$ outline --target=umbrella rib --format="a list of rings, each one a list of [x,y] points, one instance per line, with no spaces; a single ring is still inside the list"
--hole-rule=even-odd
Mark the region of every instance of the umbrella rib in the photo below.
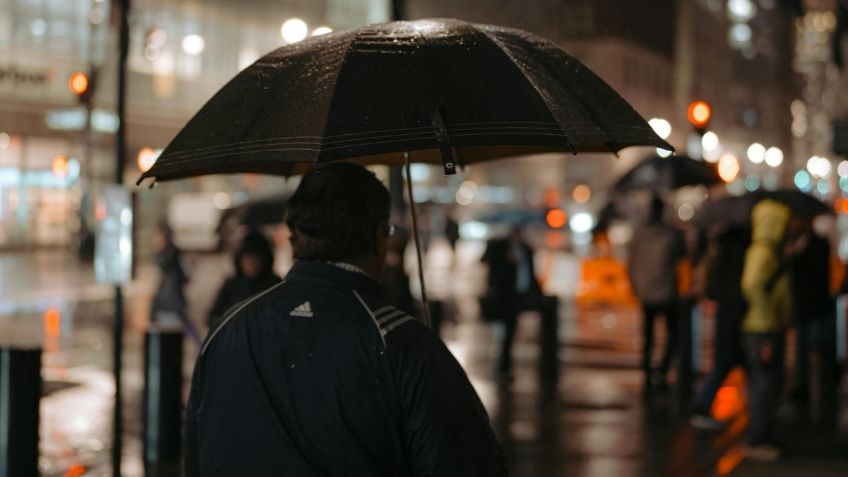
[[[485,30],[480,28],[474,28],[479,32],[495,46],[499,50],[504,53],[511,63],[529,83],[538,96],[541,102],[558,125],[572,153],[577,155],[577,150],[575,146],[568,136],[562,124],[561,125],[545,100],[537,84],[523,69],[517,62],[509,50],[495,37]]]

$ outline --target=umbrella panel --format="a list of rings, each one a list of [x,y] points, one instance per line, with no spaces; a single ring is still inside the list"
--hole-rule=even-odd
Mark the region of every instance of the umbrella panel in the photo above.
[[[355,157],[364,163],[402,164],[400,152],[413,151],[412,162],[441,163],[447,151],[455,151],[457,162],[467,164],[500,157],[544,151],[614,152],[633,144],[670,148],[622,98],[584,66],[551,43],[521,31],[448,20],[423,20],[370,26],[361,29],[327,35],[275,50],[236,76],[203,107],[163,152],[156,164],[142,176],[165,180],[215,173],[254,172],[294,175],[299,169],[291,163],[304,162],[312,164]]]

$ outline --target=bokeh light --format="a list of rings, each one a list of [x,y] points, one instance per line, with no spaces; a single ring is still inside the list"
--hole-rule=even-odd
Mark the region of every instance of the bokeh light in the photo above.
[[[663,139],[668,139],[672,131],[672,127],[670,123],[666,120],[662,118],[652,118],[648,122],[656,134]]]
[[[289,44],[296,43],[305,39],[308,33],[308,26],[304,21],[298,18],[292,18],[285,21],[280,28],[281,36],[285,42]]]
[[[812,179],[809,173],[803,170],[800,170],[795,173],[793,180],[794,183],[797,188],[802,191],[807,192],[810,190],[812,183]]]
[[[199,55],[204,51],[205,47],[205,40],[201,35],[197,34],[191,34],[184,37],[182,41],[182,48],[185,53],[189,55]]]
[[[572,192],[572,197],[576,203],[584,203],[590,200],[592,195],[591,188],[587,185],[581,184],[576,186]]]
[[[728,183],[736,179],[740,171],[740,165],[736,156],[731,153],[727,153],[722,156],[718,162],[718,172],[721,179]]]
[[[766,148],[762,144],[758,143],[753,143],[748,147],[747,152],[747,158],[753,163],[757,164],[762,163],[765,159],[766,152]]]
[[[548,211],[546,215],[546,222],[550,227],[555,229],[559,229],[565,226],[567,222],[567,216],[565,212],[561,209],[553,209]]]

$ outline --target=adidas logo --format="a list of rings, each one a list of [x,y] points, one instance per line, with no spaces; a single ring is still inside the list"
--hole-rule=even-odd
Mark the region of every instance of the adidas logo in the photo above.
[[[299,317],[313,317],[313,313],[312,311],[310,302],[307,301],[298,306],[290,312],[290,316]]]

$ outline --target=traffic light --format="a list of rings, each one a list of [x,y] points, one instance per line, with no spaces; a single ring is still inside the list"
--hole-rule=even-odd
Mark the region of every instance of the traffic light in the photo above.
[[[698,100],[691,103],[689,106],[687,115],[690,122],[695,128],[698,133],[702,135],[706,132],[708,126],[711,119],[712,113],[711,106],[706,101]]]
[[[77,98],[80,103],[87,106],[91,106],[96,82],[96,75],[94,72],[86,73],[79,71],[72,74],[68,81],[68,86],[70,90]]]

